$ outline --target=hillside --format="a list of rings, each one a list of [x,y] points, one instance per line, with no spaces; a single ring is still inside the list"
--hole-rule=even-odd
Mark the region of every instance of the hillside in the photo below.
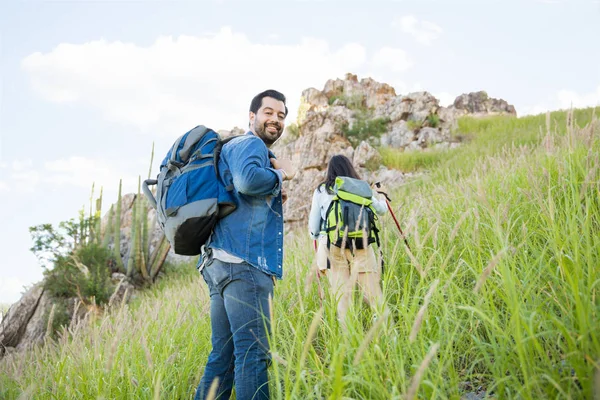
[[[277,284],[272,339],[271,392],[276,399],[318,399],[481,398],[559,398],[588,399],[600,395],[600,302],[599,297],[600,257],[600,124],[590,109],[526,117],[461,118],[458,123],[464,136],[462,146],[449,150],[413,153],[388,151],[382,159],[388,167],[421,172],[394,189],[392,205],[412,248],[407,251],[390,217],[383,218],[383,248],[386,261],[384,291],[395,322],[393,328],[373,321],[370,310],[357,304],[346,335],[341,334],[331,301],[319,297],[320,284],[327,294],[326,282],[311,280],[312,245],[302,232],[287,237],[285,279]],[[30,352],[9,354],[0,361],[0,398],[71,399],[121,398],[190,399],[210,349],[207,290],[191,265],[170,268],[166,279],[128,304],[63,331],[61,336]]]

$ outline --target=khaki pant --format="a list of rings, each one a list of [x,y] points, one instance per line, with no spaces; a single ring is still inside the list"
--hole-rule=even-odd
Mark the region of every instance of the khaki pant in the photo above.
[[[332,245],[327,250],[327,237],[320,237],[317,253],[317,265],[320,270],[327,269],[327,258],[329,253],[330,269],[326,272],[330,285],[330,291],[337,304],[337,315],[341,324],[345,329],[345,319],[352,302],[352,293],[357,283],[364,298],[373,309],[377,310],[383,304],[383,295],[381,287],[381,265],[371,245],[366,249],[357,249],[353,251],[349,249],[342,249]]]

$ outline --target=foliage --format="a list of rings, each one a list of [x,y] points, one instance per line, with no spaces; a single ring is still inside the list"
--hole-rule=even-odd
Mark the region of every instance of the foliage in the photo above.
[[[420,184],[447,179],[446,173],[450,173],[456,179],[464,173],[471,173],[475,163],[483,157],[500,154],[509,147],[535,146],[539,144],[544,137],[540,133],[542,127],[546,125],[546,114],[521,118],[516,118],[512,116],[494,116],[483,118],[462,117],[458,121],[458,129],[453,134],[455,139],[460,136],[462,142],[469,142],[450,150],[432,150],[421,152],[414,152],[385,148],[379,149],[386,167],[400,170],[404,172],[414,172],[424,170],[432,170],[433,175],[425,178]],[[564,134],[566,130],[566,112],[552,112],[549,120],[553,127],[553,134]],[[592,111],[591,109],[574,110],[574,119],[580,127],[587,124],[591,121]]]
[[[388,168],[396,169],[406,173],[419,171],[430,170],[438,165],[446,156],[447,150],[438,150],[430,149],[422,151],[407,151],[385,147],[380,147],[379,151],[382,157],[382,163]]]
[[[94,303],[100,305],[108,302],[113,289],[110,279],[111,273],[109,265],[112,260],[109,250],[96,243],[91,243],[80,247],[70,255],[58,257],[52,269],[46,270],[45,275],[44,288],[54,297],[61,297],[66,298],[77,297],[86,303]]]
[[[53,306],[49,313],[45,315],[43,319],[44,323],[44,326],[46,326],[51,338],[56,338],[59,331],[64,327],[69,325],[71,319],[71,315],[68,309],[67,303],[68,299],[64,298],[54,298],[53,301]]]
[[[77,245],[88,243],[91,227],[95,226],[99,218],[95,216],[85,218],[81,209],[79,220],[72,219],[60,222],[57,228],[47,223],[28,228],[34,244],[30,249],[42,264],[43,268],[47,268],[60,257],[68,255]]]
[[[426,118],[427,126],[434,128],[436,128],[439,126],[440,120],[439,116],[436,114],[431,114]]]
[[[6,313],[7,313],[10,306],[9,304],[0,303],[0,322]]]
[[[406,127],[410,130],[415,131],[420,130],[422,126],[422,122],[414,120],[408,120],[406,123]]]
[[[350,142],[355,149],[362,141],[378,138],[387,131],[387,127],[390,121],[388,118],[372,118],[368,112],[358,112],[355,114],[356,120],[350,127],[347,123],[342,128],[342,133]]]
[[[366,110],[365,100],[365,96],[361,94],[354,94],[352,95],[335,95],[331,96],[328,100],[328,105],[334,105],[338,100],[338,104],[345,106],[351,110],[364,111]]]

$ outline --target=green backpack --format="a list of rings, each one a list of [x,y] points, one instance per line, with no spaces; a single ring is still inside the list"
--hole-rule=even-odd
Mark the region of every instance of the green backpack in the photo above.
[[[376,242],[379,247],[378,230],[375,223],[377,217],[372,205],[372,190],[368,183],[362,180],[347,177],[337,176],[333,190],[334,196],[326,213],[325,229],[328,239],[328,248],[332,243],[335,247],[354,249],[364,249],[370,244]]]

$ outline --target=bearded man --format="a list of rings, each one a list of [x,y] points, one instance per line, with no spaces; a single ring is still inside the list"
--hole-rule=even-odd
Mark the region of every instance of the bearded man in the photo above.
[[[249,113],[249,132],[231,140],[223,146],[218,166],[220,178],[226,186],[232,185],[237,207],[234,212],[219,220],[200,258],[198,266],[208,286],[210,294],[210,313],[212,332],[212,348],[203,376],[197,389],[195,399],[205,399],[210,394],[219,399],[229,399],[234,385],[237,400],[269,398],[268,376],[269,348],[267,337],[271,325],[269,298],[273,296],[275,278],[281,279],[283,275],[283,241],[282,182],[293,178],[295,171],[289,160],[277,160],[269,148],[282,135],[288,110],[285,96],[276,90],[267,90],[255,96],[251,102]]]

